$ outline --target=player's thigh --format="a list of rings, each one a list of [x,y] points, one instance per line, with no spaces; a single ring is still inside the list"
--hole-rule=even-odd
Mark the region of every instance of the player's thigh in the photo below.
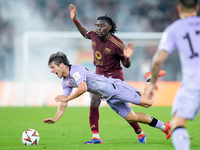
[[[100,98],[101,97],[95,94],[90,94],[91,99],[90,106],[95,107],[99,107],[101,102]]]
[[[178,91],[175,97],[175,99],[172,108],[172,116],[175,116],[175,114],[179,117],[191,120],[195,119],[199,111],[200,107],[200,91],[192,90],[181,87]]]

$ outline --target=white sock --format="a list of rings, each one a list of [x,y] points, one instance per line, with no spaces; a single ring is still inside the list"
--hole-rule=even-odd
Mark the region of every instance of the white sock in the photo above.
[[[136,135],[142,135],[143,133],[143,131],[142,131],[138,134]]]
[[[161,127],[161,130],[164,131],[166,127],[164,123],[163,123]]]
[[[190,142],[189,135],[187,131],[184,127],[179,127],[181,128],[176,128],[172,133],[172,141],[175,149],[178,150],[189,150],[190,148]]]
[[[100,138],[99,134],[95,133],[94,135],[93,133],[93,138],[99,138],[100,140]]]

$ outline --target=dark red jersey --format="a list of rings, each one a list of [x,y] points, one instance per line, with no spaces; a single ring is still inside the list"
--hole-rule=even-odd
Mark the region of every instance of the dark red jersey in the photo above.
[[[124,60],[124,56],[123,52],[125,47],[123,43],[119,38],[112,34],[111,33],[109,39],[105,41],[100,41],[102,40],[98,39],[96,31],[91,31],[87,33],[87,38],[90,39],[91,39],[94,58],[93,62],[96,67],[96,73],[99,74],[103,75],[107,77],[111,77],[116,78],[123,80],[123,76],[122,68],[119,61]]]

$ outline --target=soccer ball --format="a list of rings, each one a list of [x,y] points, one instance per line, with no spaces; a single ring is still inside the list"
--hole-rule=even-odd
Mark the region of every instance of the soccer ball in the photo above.
[[[22,133],[22,137],[21,138],[24,145],[37,145],[39,141],[40,137],[38,132],[36,130],[32,129],[28,129],[26,130]]]

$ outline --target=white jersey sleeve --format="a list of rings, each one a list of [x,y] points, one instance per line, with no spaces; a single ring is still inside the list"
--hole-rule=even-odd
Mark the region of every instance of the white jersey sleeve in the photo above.
[[[174,51],[175,47],[175,40],[174,40],[175,38],[173,32],[173,28],[168,27],[163,33],[161,39],[158,49],[160,50],[164,50],[168,52],[170,54]]]
[[[174,22],[174,23],[167,27],[162,36],[160,43],[158,47],[158,50],[164,50],[168,52],[170,54],[174,51],[175,47],[178,50],[181,63],[183,78],[183,83],[185,83],[188,88],[193,88],[200,89],[200,85],[199,87],[200,81],[200,30],[200,17],[195,16],[193,17],[188,17],[184,19],[180,19]]]

